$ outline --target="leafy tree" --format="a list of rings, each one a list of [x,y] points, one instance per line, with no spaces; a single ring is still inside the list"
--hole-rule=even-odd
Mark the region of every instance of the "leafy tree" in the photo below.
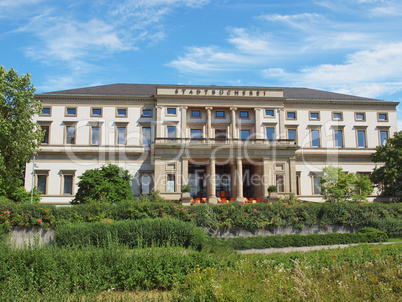
[[[373,189],[371,185],[371,182],[368,176],[361,175],[357,175],[353,173],[347,173],[343,172],[341,167],[328,166],[323,169],[323,175],[320,181],[320,183],[324,197],[327,202],[354,201],[365,201],[368,194],[372,193]]]
[[[39,126],[31,120],[33,115],[39,113],[42,107],[40,101],[33,101],[35,89],[31,82],[31,78],[29,74],[19,76],[17,72],[12,68],[8,71],[2,66],[0,66],[0,194],[14,201],[25,201],[30,200],[30,195],[23,187],[23,181],[25,164],[31,160],[33,153],[37,151],[41,143],[43,136],[42,132]]]
[[[112,203],[113,201],[117,203],[121,201],[132,200],[134,199],[130,182],[132,178],[128,171],[110,163],[98,169],[93,169],[85,171],[79,178],[78,186],[78,190],[72,203],[75,204],[79,203],[106,202]]]
[[[380,189],[383,196],[388,196],[395,197],[397,201],[402,201],[402,131],[394,133],[394,137],[387,140],[385,145],[376,147],[376,152],[371,155],[371,159],[376,163],[384,163],[384,165],[374,170],[371,175],[371,179],[376,186]]]

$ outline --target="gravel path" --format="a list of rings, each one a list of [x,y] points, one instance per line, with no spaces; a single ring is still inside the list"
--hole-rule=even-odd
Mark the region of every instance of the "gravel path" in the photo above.
[[[266,254],[277,253],[286,253],[298,251],[299,252],[306,252],[315,250],[328,249],[346,248],[347,247],[359,245],[360,244],[341,244],[337,245],[327,245],[317,246],[295,247],[274,248],[262,249],[257,249],[239,250],[237,251],[243,254],[262,253]],[[388,244],[400,243],[398,242],[384,242],[382,243],[379,244]],[[372,243],[374,244],[378,244],[380,243]]]

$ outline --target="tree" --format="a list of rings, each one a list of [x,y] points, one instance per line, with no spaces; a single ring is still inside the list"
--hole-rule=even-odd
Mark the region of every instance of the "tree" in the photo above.
[[[32,115],[40,113],[41,107],[40,101],[34,101],[34,95],[35,89],[31,82],[31,78],[29,74],[19,76],[17,72],[12,68],[8,71],[2,66],[0,66],[0,194],[15,201],[25,201],[29,195],[23,187],[24,170],[26,163],[30,161],[33,155],[39,148],[43,137],[42,131],[38,125],[32,121]]]
[[[369,177],[364,175],[357,175],[353,173],[347,173],[343,172],[341,167],[328,166],[328,167],[323,168],[323,175],[320,181],[322,192],[324,198],[327,202],[352,201],[365,201],[368,194],[371,194],[373,190]]]
[[[384,163],[384,165],[378,168],[375,168],[371,175],[371,181],[381,190],[381,195],[386,196],[395,197],[396,201],[402,201],[402,131],[394,133],[394,137],[387,140],[385,145],[376,147],[376,152],[371,155],[371,159],[376,163]]]
[[[98,169],[93,169],[85,171],[79,178],[78,186],[78,190],[72,204],[99,202],[107,202],[111,203],[134,199],[130,182],[132,178],[128,171],[110,163]]]

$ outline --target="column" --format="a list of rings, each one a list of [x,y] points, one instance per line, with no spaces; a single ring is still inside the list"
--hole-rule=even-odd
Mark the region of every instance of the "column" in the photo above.
[[[270,165],[270,161],[269,163],[270,158],[263,158],[262,161],[262,186],[261,191],[262,189],[262,196],[260,197],[265,198],[268,194],[268,188],[270,184],[269,173]]]
[[[209,162],[209,180],[210,188],[208,198],[208,203],[216,204],[217,203],[216,192],[216,181],[215,168],[216,160],[212,158],[211,158]]]
[[[231,114],[231,118],[230,125],[231,131],[230,135],[232,139],[236,139],[237,137],[236,117],[236,112],[237,108],[233,107],[230,107]]]
[[[183,106],[182,108],[181,106],[181,138],[186,138],[187,136],[187,111],[188,107],[187,106]]]
[[[237,195],[236,200],[240,202],[242,202],[244,201],[243,192],[243,177],[242,164],[242,160],[241,158],[237,158],[237,174],[236,172],[237,177],[236,181],[237,185]]]
[[[289,160],[289,170],[290,176],[289,174],[290,188],[290,192],[296,194],[297,194],[297,190],[296,173],[296,159],[295,157],[291,157]]]
[[[208,139],[212,138],[212,119],[211,117],[212,107],[205,107],[205,108],[207,112],[207,130],[206,135]]]
[[[157,111],[156,114],[156,138],[161,138],[162,136],[162,111],[163,107],[161,106],[156,106]]]
[[[263,137],[262,133],[261,132],[261,108],[254,108],[255,112],[255,138],[258,139],[262,139]]]

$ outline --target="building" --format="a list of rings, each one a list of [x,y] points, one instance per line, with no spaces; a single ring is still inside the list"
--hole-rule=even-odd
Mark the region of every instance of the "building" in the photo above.
[[[376,146],[381,144],[397,130],[396,107],[398,103],[303,88],[158,85],[115,84],[39,94],[35,97],[43,102],[43,113],[33,118],[47,132],[39,154],[35,157],[34,184],[42,193],[42,202],[65,204],[72,200],[77,189],[78,178],[85,170],[99,167],[109,162],[118,164],[131,172],[134,177],[132,187],[134,195],[158,189],[165,198],[174,200],[181,199],[181,185],[190,184],[192,196],[206,196],[211,204],[223,197],[241,200],[266,196],[269,185],[277,185],[281,195],[294,193],[304,200],[322,201],[318,184],[323,167],[329,164],[340,165],[347,172],[370,173],[375,166],[369,159]],[[30,190],[32,185],[33,162],[26,166],[26,189]]]

